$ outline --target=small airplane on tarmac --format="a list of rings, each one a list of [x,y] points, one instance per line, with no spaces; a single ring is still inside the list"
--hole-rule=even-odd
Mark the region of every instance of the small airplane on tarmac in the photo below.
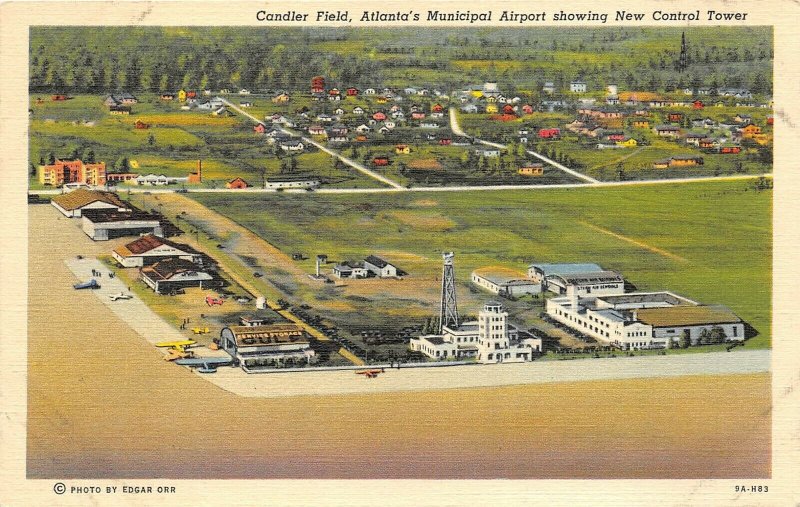
[[[195,367],[199,373],[215,373],[218,367],[232,364],[232,359],[218,357],[214,358],[210,357],[196,357],[194,358],[184,358],[178,359],[174,362],[179,365],[186,366]]]
[[[162,342],[156,343],[156,347],[167,347],[171,349],[175,352],[184,353],[186,352],[186,349],[197,343],[195,340],[178,340],[180,341]]]
[[[93,278],[88,281],[79,283],[73,285],[73,288],[77,290],[84,289],[100,289],[100,284]]]
[[[124,293],[125,292],[119,292],[121,293],[109,295],[109,297],[112,301],[123,300],[131,299],[132,295]]]
[[[220,306],[224,304],[224,299],[217,297],[216,297],[209,295],[210,296],[206,296],[205,301],[208,306],[220,305]]]
[[[364,375],[366,379],[367,378],[376,378],[380,373],[384,373],[385,372],[384,368],[380,368],[382,369],[375,369],[365,370],[354,372],[358,375]]]

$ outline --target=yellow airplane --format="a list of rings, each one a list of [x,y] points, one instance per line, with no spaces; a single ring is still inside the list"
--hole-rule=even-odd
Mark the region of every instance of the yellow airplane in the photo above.
[[[184,359],[193,357],[194,355],[192,351],[180,351],[172,348],[164,358],[165,361],[173,361],[179,359]]]
[[[209,333],[209,328],[207,327],[204,328],[196,327],[191,329],[194,334],[205,334]]]
[[[172,349],[172,352],[185,353],[187,348],[191,346],[196,344],[197,342],[193,340],[180,340],[182,341],[161,342],[156,344],[157,347],[167,347]]]

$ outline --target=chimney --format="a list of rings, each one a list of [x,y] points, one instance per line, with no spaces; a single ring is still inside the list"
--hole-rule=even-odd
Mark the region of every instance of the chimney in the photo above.
[[[202,183],[202,160],[200,159],[198,159],[198,168],[197,172],[198,176],[198,182]]]

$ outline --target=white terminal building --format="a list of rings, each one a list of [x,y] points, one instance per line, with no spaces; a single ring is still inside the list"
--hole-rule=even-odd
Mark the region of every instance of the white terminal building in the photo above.
[[[442,326],[442,334],[420,336],[410,341],[411,350],[418,351],[433,359],[441,360],[475,358],[482,363],[519,362],[532,361],[536,353],[542,353],[542,339],[525,336],[521,338],[522,333],[513,325],[508,322],[508,314],[499,302],[487,302],[479,313],[478,321],[469,321],[453,327]]]
[[[702,335],[717,327],[724,332],[725,341],[742,341],[745,337],[744,322],[727,307],[715,305],[704,305],[669,292],[634,293],[611,295],[595,295],[582,297],[571,290],[566,296],[549,299],[546,303],[546,313],[553,319],[600,342],[628,350],[663,348],[674,345],[685,335],[695,345]]]

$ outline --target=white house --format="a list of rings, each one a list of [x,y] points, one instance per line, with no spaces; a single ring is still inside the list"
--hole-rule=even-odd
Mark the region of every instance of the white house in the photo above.
[[[389,277],[397,277],[397,267],[382,259],[376,256],[370,255],[364,261],[364,267],[378,277],[384,278]]]
[[[585,82],[576,80],[577,81],[574,81],[570,82],[570,91],[574,93],[585,93],[587,90],[587,85]]]
[[[338,278],[365,278],[369,275],[370,271],[365,267],[364,263],[361,263],[349,261],[344,261],[344,262],[337,264],[333,267],[333,274]]]
[[[485,290],[494,294],[503,294],[516,297],[528,294],[537,294],[541,292],[543,285],[523,276],[515,276],[509,272],[494,272],[486,270],[477,270],[472,272],[471,277],[472,283]]]

